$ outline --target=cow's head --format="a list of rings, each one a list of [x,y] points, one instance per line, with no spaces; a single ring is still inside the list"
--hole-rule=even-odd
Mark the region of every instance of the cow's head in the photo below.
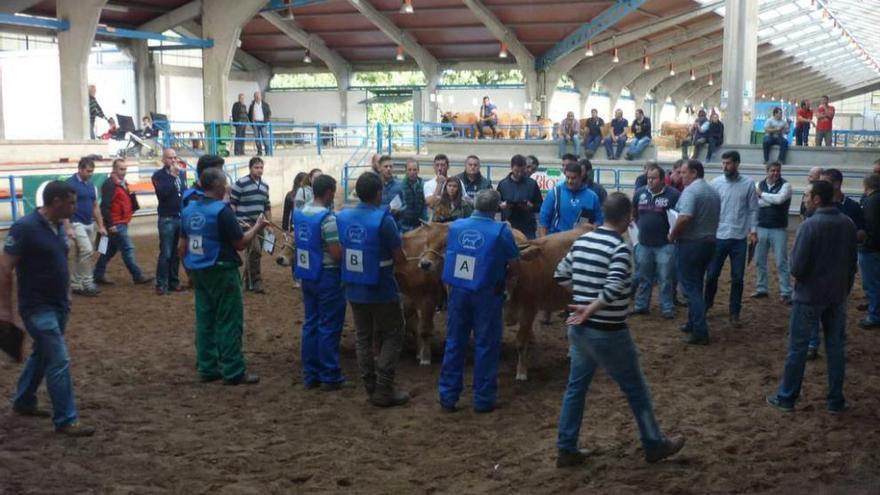
[[[419,268],[425,271],[430,272],[441,271],[443,266],[444,257],[447,244],[448,228],[448,224],[442,223],[430,223],[425,225],[427,236],[425,247],[420,256],[419,263]]]
[[[279,265],[285,267],[291,266],[292,261],[294,257],[294,247],[295,245],[293,237],[287,233],[283,233],[281,237],[280,251],[275,261]]]

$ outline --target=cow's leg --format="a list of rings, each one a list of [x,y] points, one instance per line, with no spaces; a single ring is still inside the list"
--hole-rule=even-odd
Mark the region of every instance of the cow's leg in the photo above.
[[[408,338],[409,334],[417,338],[417,354],[419,351],[420,344],[419,327],[419,316],[418,312],[421,306],[408,298],[405,298],[403,304],[405,334]]]
[[[516,381],[526,381],[528,377],[529,355],[529,348],[533,339],[533,326],[537,311],[535,308],[526,308],[524,307],[520,309],[519,320],[520,325],[517,336],[517,345],[518,355]]]
[[[438,302],[437,298],[431,297],[427,297],[420,305],[420,316],[421,320],[418,327],[418,354],[419,364],[423,366],[427,366],[431,364],[431,348],[434,325],[433,318]]]

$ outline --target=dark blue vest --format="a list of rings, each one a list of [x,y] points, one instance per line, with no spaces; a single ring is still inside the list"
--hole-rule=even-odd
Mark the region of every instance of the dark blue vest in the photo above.
[[[497,252],[496,248],[504,223],[473,218],[459,219],[450,225],[448,235],[447,248],[442,279],[446,283],[452,286],[476,291],[494,286],[500,274],[492,272],[497,271]]]
[[[376,209],[356,207],[343,210],[337,214],[337,222],[340,238],[340,242],[343,248],[342,278],[343,282],[364,285],[374,285],[378,283],[381,265],[390,265],[392,260],[381,260],[381,242],[379,233],[381,224],[384,218],[389,212],[387,208],[381,207]]]
[[[305,215],[301,209],[295,209],[291,219],[295,230],[295,246],[296,262],[294,266],[294,274],[299,279],[312,281],[320,279],[323,262],[323,249],[321,223],[331,213],[329,209],[325,209],[322,213],[313,215]]]
[[[199,201],[193,201],[183,209],[181,225],[187,239],[187,247],[184,259],[184,264],[187,269],[195,270],[213,267],[216,263],[221,249],[218,218],[220,213],[226,206],[224,202],[219,200],[206,203]]]
[[[765,228],[787,228],[788,224],[789,209],[791,202],[790,198],[783,204],[760,207],[758,214],[758,226]],[[759,182],[759,187],[762,193],[766,193],[777,194],[786,182],[784,179],[780,178],[772,188],[767,187],[766,179]]]

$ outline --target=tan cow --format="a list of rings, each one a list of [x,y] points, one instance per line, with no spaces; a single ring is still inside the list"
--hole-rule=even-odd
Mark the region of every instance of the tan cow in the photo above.
[[[509,131],[509,135],[510,139],[523,139],[525,136],[526,126],[528,123],[527,117],[521,113],[511,113],[510,122],[511,127]]]
[[[478,115],[474,112],[457,112],[452,115],[452,121],[455,125],[457,130],[462,133],[464,137],[472,138],[476,138],[476,133],[475,126],[478,120]]]
[[[544,118],[539,118],[535,124],[531,124],[529,128],[529,139],[548,140],[553,140],[553,129],[554,125],[551,119]]]
[[[553,276],[556,266],[569,250],[574,241],[585,232],[593,228],[589,225],[584,225],[575,230],[554,234],[534,240],[527,240],[520,231],[514,230],[514,235],[520,250],[520,273],[517,279],[508,281],[508,300],[505,306],[505,321],[509,326],[518,323],[517,344],[518,357],[516,379],[522,381],[527,380],[529,350],[533,337],[533,328],[535,317],[540,310],[558,311],[566,308],[571,299],[570,292],[556,283]],[[442,273],[448,232],[448,224],[431,224],[425,228],[428,233],[428,241],[419,263],[421,269],[435,273]]]

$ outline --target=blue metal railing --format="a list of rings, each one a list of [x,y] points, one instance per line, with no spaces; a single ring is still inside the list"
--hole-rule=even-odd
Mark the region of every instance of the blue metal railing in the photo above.
[[[832,130],[832,146],[855,147],[880,147],[880,130],[869,130],[864,129],[860,130]]]

